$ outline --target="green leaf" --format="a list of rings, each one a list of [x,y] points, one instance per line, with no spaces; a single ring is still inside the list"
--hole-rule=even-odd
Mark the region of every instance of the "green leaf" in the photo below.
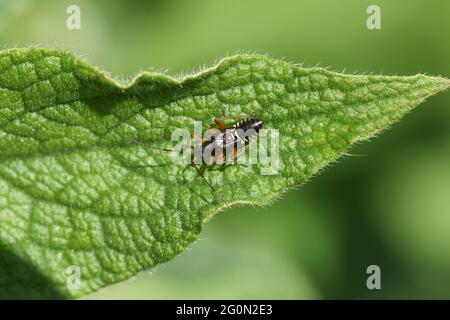
[[[205,222],[226,205],[245,203],[261,205],[270,203],[283,192],[301,184],[326,165],[340,156],[354,143],[371,137],[399,119],[429,96],[449,87],[449,79],[419,75],[408,77],[339,74],[320,68],[305,69],[300,66],[258,55],[242,55],[226,58],[213,68],[183,79],[175,79],[159,74],[143,73],[124,87],[68,52],[48,49],[12,49],[0,52],[0,297],[64,298],[81,296],[173,258],[197,238]],[[191,166],[173,164],[167,152],[130,143],[133,138],[164,148],[172,146],[171,133],[176,127],[192,130],[194,121],[202,121],[205,125],[224,112],[231,115],[255,116],[264,120],[266,128],[279,129],[281,169],[274,175],[260,175],[259,166],[228,165],[224,170],[205,170],[206,179],[221,193],[218,198]],[[81,288],[72,287],[74,277],[72,265],[80,269]]]

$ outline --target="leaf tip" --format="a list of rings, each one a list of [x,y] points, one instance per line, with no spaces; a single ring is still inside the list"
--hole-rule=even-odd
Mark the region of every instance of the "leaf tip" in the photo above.
[[[450,88],[450,79],[444,77],[436,76],[425,76],[430,83],[431,84],[432,84],[435,89],[435,93],[437,93],[441,91],[444,91]]]

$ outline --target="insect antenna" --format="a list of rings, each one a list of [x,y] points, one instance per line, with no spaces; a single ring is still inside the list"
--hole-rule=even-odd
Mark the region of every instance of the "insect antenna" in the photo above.
[[[156,147],[152,145],[145,143],[136,139],[131,139],[131,141],[130,142],[154,149],[159,150],[170,152],[173,152],[177,150],[166,148],[162,148]]]

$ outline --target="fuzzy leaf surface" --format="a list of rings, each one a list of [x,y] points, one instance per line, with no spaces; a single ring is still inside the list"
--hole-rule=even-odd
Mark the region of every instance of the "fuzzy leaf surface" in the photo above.
[[[102,287],[128,278],[141,271],[172,259],[197,238],[207,220],[227,204],[246,203],[261,205],[269,203],[282,193],[305,182],[319,170],[342,155],[355,142],[368,139],[392,124],[431,95],[449,88],[449,79],[422,75],[408,76],[345,75],[320,68],[307,68],[259,55],[239,55],[224,59],[217,65],[196,75],[178,79],[159,74],[143,73],[126,85],[119,84],[67,51],[45,49],[13,49],[0,52],[0,298],[77,298]],[[253,116],[264,120],[265,127],[279,130],[281,168],[276,175],[260,175],[260,165],[231,165],[222,170],[206,170],[205,177],[222,195],[217,198],[192,167],[174,164],[166,152],[130,143],[133,138],[163,148],[172,147],[171,134],[176,127],[192,130],[194,121],[202,121],[205,126],[225,111],[229,115]],[[73,277],[74,267],[80,270],[81,287],[74,289]]]

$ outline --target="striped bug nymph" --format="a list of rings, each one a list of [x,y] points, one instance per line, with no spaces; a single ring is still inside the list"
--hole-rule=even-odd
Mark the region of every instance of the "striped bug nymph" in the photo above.
[[[200,137],[192,136],[197,142],[194,148],[194,152],[191,155],[190,160],[185,164],[191,165],[195,168],[198,174],[213,191],[217,194],[215,189],[206,178],[204,174],[205,170],[217,164],[225,165],[236,164],[235,160],[241,150],[248,146],[251,140],[257,137],[263,125],[263,120],[251,117],[243,118],[239,116],[222,116],[214,119],[204,131],[204,136],[209,136],[209,139],[204,139]],[[146,144],[137,140],[133,140],[134,142],[150,148],[171,152],[179,152],[180,150],[161,148]],[[224,122],[223,122],[232,119],[241,119],[228,127]],[[220,194],[217,195],[222,198]]]
[[[220,132],[214,129],[210,139],[206,141],[200,139],[201,145],[201,155],[197,151],[192,162],[199,164],[212,165],[216,163],[223,163],[224,156],[232,154],[233,160],[237,156],[238,151],[249,144],[250,140],[256,137],[263,125],[263,120],[250,117],[241,120],[229,127],[220,121],[231,117],[221,117],[214,120],[213,124],[220,128]],[[211,130],[211,125],[205,130],[207,131]],[[198,161],[200,156],[203,161]]]

